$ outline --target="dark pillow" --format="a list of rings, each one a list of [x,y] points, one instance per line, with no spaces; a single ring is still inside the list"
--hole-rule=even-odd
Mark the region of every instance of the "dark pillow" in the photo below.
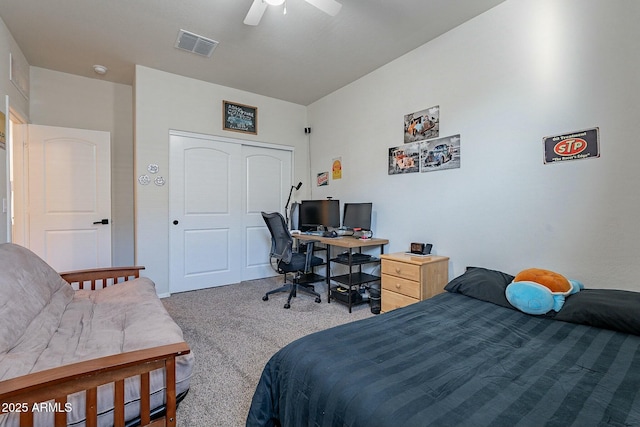
[[[640,307],[640,293],[628,291],[607,289],[584,289],[579,292],[567,297],[562,309],[555,315],[554,319],[569,322],[599,327],[637,335],[640,335],[640,317],[637,313]]]
[[[505,297],[505,289],[513,280],[514,276],[499,271],[476,267],[469,267],[465,273],[449,282],[445,287],[445,290],[452,293],[458,293],[481,300],[493,303],[508,308],[515,309]]]

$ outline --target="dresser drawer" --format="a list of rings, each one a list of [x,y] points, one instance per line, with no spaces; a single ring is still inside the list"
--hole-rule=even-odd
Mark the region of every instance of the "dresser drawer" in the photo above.
[[[381,268],[382,274],[387,274],[415,281],[420,281],[420,266],[418,265],[400,262],[392,260],[384,259],[382,262],[382,266]]]
[[[413,298],[400,294],[385,289],[381,289],[381,311],[386,312],[409,305],[415,303],[420,300]]]
[[[383,274],[381,280],[381,288],[387,290],[405,295],[413,298],[420,299],[420,283],[416,281],[409,280],[399,277],[388,274]]]

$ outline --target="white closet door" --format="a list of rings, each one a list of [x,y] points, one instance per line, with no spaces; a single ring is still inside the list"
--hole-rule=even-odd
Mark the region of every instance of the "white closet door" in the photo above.
[[[270,250],[270,234],[261,215],[261,211],[270,212],[276,211],[284,214],[284,209],[291,185],[291,175],[292,153],[289,151],[251,146],[243,146],[245,193],[243,199],[243,224],[245,248],[243,271],[242,276],[243,280],[249,280],[271,276],[276,274],[269,263],[268,254]]]
[[[174,293],[234,283],[241,281],[241,217],[240,213],[242,200],[241,145],[218,141],[172,135],[170,139],[170,233],[170,291]]]

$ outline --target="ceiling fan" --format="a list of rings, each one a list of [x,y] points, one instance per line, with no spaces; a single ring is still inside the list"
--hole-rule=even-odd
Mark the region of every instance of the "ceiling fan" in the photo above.
[[[254,26],[258,25],[266,9],[270,5],[276,6],[281,5],[287,0],[254,0],[244,20],[244,24]],[[305,0],[305,1],[331,16],[335,16],[340,10],[343,5],[334,0]]]

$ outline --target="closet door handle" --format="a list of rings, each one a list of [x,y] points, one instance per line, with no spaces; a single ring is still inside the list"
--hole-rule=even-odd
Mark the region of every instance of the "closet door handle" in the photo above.
[[[109,220],[107,219],[102,219],[102,220],[94,222],[92,223],[95,225],[100,224],[107,225],[109,224]]]

